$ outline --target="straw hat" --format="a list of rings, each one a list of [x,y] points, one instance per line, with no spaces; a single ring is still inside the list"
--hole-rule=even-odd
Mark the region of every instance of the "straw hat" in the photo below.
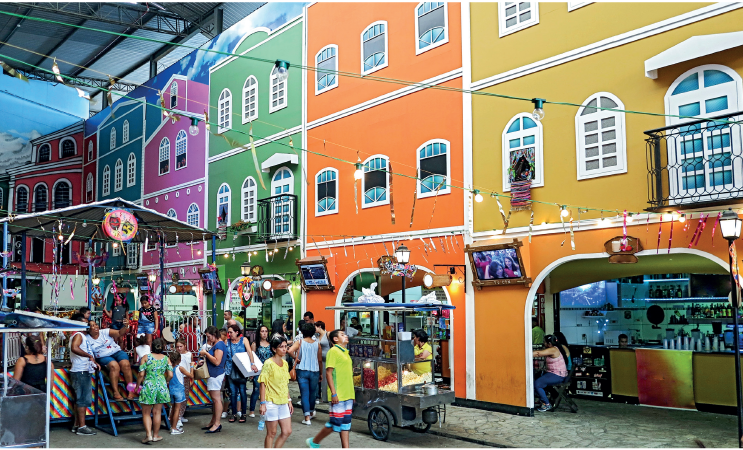
[[[162,333],[162,337],[166,342],[170,343],[174,343],[175,339],[171,330],[169,326],[163,329]]]

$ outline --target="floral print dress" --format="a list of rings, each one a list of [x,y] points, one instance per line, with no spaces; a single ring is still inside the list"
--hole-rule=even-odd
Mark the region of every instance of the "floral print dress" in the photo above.
[[[165,376],[165,371],[172,371],[168,358],[156,359],[150,353],[145,363],[140,365],[140,371],[146,371],[139,400],[141,404],[151,405],[169,403],[170,399],[170,395]]]

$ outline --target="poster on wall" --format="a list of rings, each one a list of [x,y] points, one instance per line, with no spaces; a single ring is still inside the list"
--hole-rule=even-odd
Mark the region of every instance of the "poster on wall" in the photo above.
[[[212,293],[215,288],[218,294],[224,293],[218,274],[218,268],[213,270],[209,269],[200,269],[199,274],[203,284],[204,294],[208,295]]]
[[[485,286],[491,286],[523,284],[528,288],[533,280],[527,276],[520,250],[522,243],[515,238],[512,243],[481,246],[473,246],[467,245],[465,250],[469,256],[472,271],[474,275],[472,284],[479,289]]]

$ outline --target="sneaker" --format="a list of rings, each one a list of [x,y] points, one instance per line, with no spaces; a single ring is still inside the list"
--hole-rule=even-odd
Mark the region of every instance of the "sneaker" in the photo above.
[[[236,416],[239,420],[240,417],[242,417],[242,413],[241,412],[237,412]]]
[[[183,428],[183,426],[182,421],[179,420],[176,426],[176,428]]]
[[[311,425],[311,421],[309,420],[303,420],[302,423],[309,426]]]
[[[82,426],[84,427],[79,427],[77,431],[76,432],[77,435],[96,435],[97,433],[88,427],[86,426]]]
[[[184,431],[182,428],[179,428],[175,429],[171,429],[170,434],[173,435],[179,435],[184,433]]]
[[[222,420],[223,419],[226,419],[228,417],[228,413],[227,412],[223,412],[221,415]]]
[[[254,413],[250,413],[249,416],[251,418],[255,418],[255,414]]]
[[[72,433],[76,433],[80,427],[76,426],[73,426],[71,430]]]
[[[311,414],[311,418],[315,418],[316,416],[316,411],[312,411]]]
[[[186,423],[188,422],[188,418],[187,420],[184,416],[184,418],[181,418],[179,422],[179,423],[183,422],[181,423]]]
[[[320,448],[320,444],[318,444],[314,443],[313,438],[311,437],[305,440],[306,443],[309,448]]]
[[[552,409],[551,405],[547,403],[548,404],[542,404],[538,409],[538,411],[543,412],[547,412],[551,410]]]

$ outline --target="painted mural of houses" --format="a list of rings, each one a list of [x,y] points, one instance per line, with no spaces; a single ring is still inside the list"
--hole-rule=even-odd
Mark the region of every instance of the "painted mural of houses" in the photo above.
[[[295,260],[301,256],[299,241],[302,228],[301,215],[305,186],[302,156],[289,146],[290,142],[299,148],[302,144],[302,122],[304,90],[301,69],[289,67],[288,78],[281,77],[277,65],[249,59],[253,57],[273,61],[280,60],[298,63],[302,61],[304,22],[301,15],[276,29],[256,28],[239,42],[233,52],[241,57],[230,57],[210,69],[209,100],[212,131],[227,137],[210,136],[208,162],[207,228],[227,227],[227,240],[218,242],[217,249],[220,278],[233,280],[241,276],[240,266],[244,263],[263,266],[264,278],[283,279],[296,272]],[[299,309],[300,291],[293,287],[288,290],[274,292],[274,300],[263,305],[263,319],[270,320],[285,316],[290,308]],[[251,128],[255,142],[257,164],[248,145]],[[260,311],[256,306],[247,312],[248,318],[255,317]]]
[[[206,187],[206,143],[208,133],[203,122],[204,116],[203,112],[208,106],[208,85],[187,79],[184,75],[173,75],[165,85],[164,93],[165,106],[177,113],[180,119],[169,118],[160,112],[160,124],[145,142],[143,173],[143,206],[157,211],[197,227],[204,227]],[[184,235],[179,237],[181,244],[165,246],[166,285],[172,274],[177,274],[182,282],[198,286],[198,270],[204,263],[204,243],[201,236]],[[154,234],[142,255],[142,271],[159,270],[159,245]],[[182,300],[180,295],[173,299],[167,298],[166,305],[172,306]],[[193,135],[192,122],[189,118],[196,118],[200,120],[196,126],[197,133]],[[147,114],[148,128],[150,128],[149,121],[156,121],[158,116]]]

